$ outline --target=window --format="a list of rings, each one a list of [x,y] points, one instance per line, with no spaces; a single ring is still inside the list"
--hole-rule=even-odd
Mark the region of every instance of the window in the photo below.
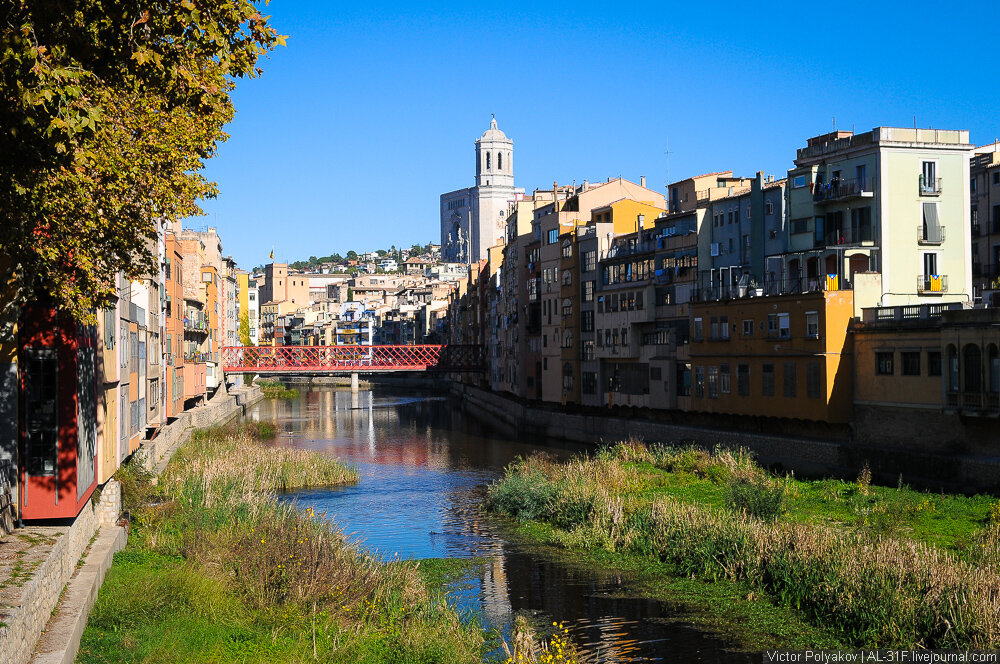
[[[558,240],[558,228],[554,229],[550,229],[547,234],[547,244],[552,245],[550,244],[555,244]]]
[[[821,375],[821,365],[819,361],[809,361],[806,368],[807,388],[807,398],[822,398]]]
[[[597,346],[599,347],[603,347],[603,331],[602,329],[598,329],[596,334],[596,338]]]
[[[583,394],[596,394],[597,390],[597,376],[596,372],[582,372],[582,382],[581,389]]]
[[[33,476],[47,476],[56,474],[58,443],[58,357],[56,351],[48,349],[30,349],[25,353],[26,359],[24,363],[25,400],[26,474]]]
[[[765,214],[768,215],[772,215],[773,213],[773,202],[768,200],[765,204]]]
[[[790,323],[789,314],[785,313],[768,314],[767,323],[767,332],[769,337],[790,338]]]
[[[775,390],[774,365],[770,363],[764,363],[762,366],[762,396],[774,396]]]
[[[818,312],[806,312],[806,335],[808,338],[819,339],[819,321]]]
[[[730,394],[731,388],[730,366],[728,363],[720,364],[719,373],[719,389],[722,394]]]
[[[796,395],[797,366],[795,362],[785,362],[783,366],[784,377],[783,384],[783,393],[786,398],[794,398]]]
[[[705,372],[704,367],[698,366],[694,368],[695,381],[694,390],[694,397],[699,398],[704,398]]]
[[[502,170],[502,153],[498,152],[497,157],[497,166],[498,170]]]
[[[928,376],[941,376],[942,367],[941,360],[941,355],[940,351],[927,351],[927,368]]]
[[[491,155],[488,151],[486,154],[486,168],[487,170],[491,170]]]
[[[728,316],[723,316],[719,318],[719,335],[720,339],[725,340],[730,339],[729,330]]]
[[[808,225],[808,218],[802,218],[800,219],[795,219],[791,221],[791,234],[803,234],[809,232]]]
[[[590,302],[594,300],[595,281],[591,280],[583,283],[583,292],[582,297],[584,302]]]
[[[903,351],[900,353],[901,365],[901,375],[906,376],[921,376],[920,363],[920,351]]]
[[[894,375],[894,366],[893,362],[894,358],[894,353],[890,351],[875,353],[876,369],[876,375]]]
[[[696,341],[703,341],[703,319],[699,317],[694,319],[693,332],[693,339]]]
[[[571,258],[573,253],[572,250],[572,245],[567,241],[565,245],[562,248],[561,254],[562,258]]]
[[[662,380],[662,367],[650,367],[650,379],[657,381]]]
[[[583,253],[583,271],[587,272],[596,270],[596,250],[592,250]]]
[[[992,185],[996,185],[1000,184],[1000,171],[995,171],[992,175]]]
[[[866,164],[858,164],[856,167],[856,174],[855,172],[857,186],[862,190],[867,190],[866,179],[867,181],[866,172]]]
[[[718,399],[718,385],[719,369],[716,365],[708,368],[708,398],[713,399]]]
[[[115,345],[115,338],[118,331],[116,322],[117,318],[116,311],[113,309],[109,309],[104,311],[104,340],[105,348],[109,350],[113,349]]]
[[[742,332],[743,336],[748,337],[753,336],[754,323],[753,319],[746,319],[742,321]]]
[[[581,327],[581,331],[586,332],[592,332],[594,329],[594,311],[587,310],[582,312]]]
[[[793,188],[799,188],[807,186],[807,175],[798,175],[793,177],[793,185],[792,183]]]
[[[738,395],[744,397],[749,396],[750,390],[750,368],[748,364],[738,364],[737,371]]]

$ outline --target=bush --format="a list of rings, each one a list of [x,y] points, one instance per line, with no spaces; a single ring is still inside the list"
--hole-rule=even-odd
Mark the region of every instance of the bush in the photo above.
[[[785,490],[783,485],[772,480],[758,476],[748,476],[736,475],[727,482],[726,502],[729,509],[743,513],[765,522],[774,522],[782,512]]]

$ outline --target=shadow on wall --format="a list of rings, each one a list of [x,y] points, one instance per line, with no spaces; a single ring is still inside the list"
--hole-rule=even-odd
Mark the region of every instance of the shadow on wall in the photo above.
[[[19,399],[17,365],[13,358],[5,355],[0,360],[0,537],[14,529],[17,489],[17,471],[18,415]]]

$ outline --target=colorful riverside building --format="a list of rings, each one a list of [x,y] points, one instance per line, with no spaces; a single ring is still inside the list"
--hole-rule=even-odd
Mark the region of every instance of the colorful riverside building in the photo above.
[[[96,488],[98,375],[97,329],[92,325],[80,325],[57,314],[55,310],[41,303],[22,309],[18,336],[20,450],[19,455],[19,516],[25,519],[74,518]]]
[[[168,232],[165,241],[164,282],[165,297],[164,320],[164,351],[165,395],[164,402],[165,417],[169,420],[176,417],[184,410],[185,394],[185,372],[187,366],[184,361],[184,350],[185,330],[184,325],[185,307],[183,281],[184,275],[184,257],[174,232]]]

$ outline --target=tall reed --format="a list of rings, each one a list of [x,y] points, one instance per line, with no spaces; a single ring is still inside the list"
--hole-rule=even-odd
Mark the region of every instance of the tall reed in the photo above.
[[[670,496],[646,492],[634,463],[718,477],[720,481],[769,482],[776,492],[781,487],[744,452],[691,450],[671,448],[646,449],[634,442],[611,447],[592,459],[578,458],[563,464],[541,456],[512,463],[504,477],[489,488],[486,507],[519,519],[545,521],[562,529],[556,537],[567,546],[597,546],[656,559],[676,575],[711,580],[725,579],[750,583],[858,646],[949,648],[994,648],[1000,645],[1000,572],[996,528],[977,539],[978,559],[970,562],[933,546],[904,539],[883,537],[868,531],[775,520],[772,511],[763,519],[744,509],[720,509],[697,503],[684,503]]]

